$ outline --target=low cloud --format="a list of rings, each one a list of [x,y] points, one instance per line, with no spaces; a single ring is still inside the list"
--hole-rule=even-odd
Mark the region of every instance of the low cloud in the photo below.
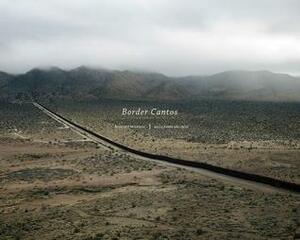
[[[300,74],[299,60],[300,52],[300,31],[299,22],[300,2],[296,0],[247,0],[243,1],[235,0],[213,0],[209,1],[193,0],[182,1],[176,0],[106,0],[102,1],[90,0],[69,0],[65,1],[53,0],[36,1],[32,0],[1,0],[0,5],[0,70],[12,72],[23,72],[37,66],[59,66],[65,68],[71,68],[80,65],[102,66],[108,68],[137,69],[162,72],[169,75],[209,74],[221,71],[236,69],[258,70],[267,69],[273,71]]]

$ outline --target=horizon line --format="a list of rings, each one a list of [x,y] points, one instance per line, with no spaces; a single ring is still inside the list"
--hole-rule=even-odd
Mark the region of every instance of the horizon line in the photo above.
[[[95,70],[112,71],[110,72],[117,71],[126,72],[126,71],[135,73],[156,74],[160,74],[170,78],[177,78],[194,77],[198,77],[211,76],[224,73],[233,72],[247,72],[251,73],[260,72],[267,72],[275,74],[280,74],[287,75],[292,77],[299,78],[300,76],[300,72],[299,75],[291,73],[273,71],[265,69],[250,70],[242,69],[235,69],[225,70],[208,74],[202,74],[204,75],[198,74],[176,75],[171,75],[160,72],[142,69],[123,69],[119,68],[119,69],[100,67],[102,66],[96,66],[80,65],[76,67],[67,68],[65,68],[57,66],[39,66],[31,68],[28,70],[16,73],[13,73],[8,71],[4,71],[0,69],[0,72],[10,75],[16,75],[14,76],[22,75],[26,74],[34,70],[40,70],[45,71],[49,70],[56,69],[67,72],[75,70],[81,68],[85,68],[91,70]]]

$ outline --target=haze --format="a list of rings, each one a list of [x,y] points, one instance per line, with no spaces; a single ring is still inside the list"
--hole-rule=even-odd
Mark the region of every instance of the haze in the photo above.
[[[239,69],[250,70],[260,70],[264,69],[276,72],[282,72],[296,75],[300,74],[300,1],[296,0],[212,0],[208,1],[194,0],[101,0],[46,0],[42,1],[26,0],[0,0],[0,70],[15,73],[24,72],[34,67],[43,66],[57,66],[68,69],[81,65],[118,69],[124,69],[154,71],[173,76],[210,74],[222,71]]]

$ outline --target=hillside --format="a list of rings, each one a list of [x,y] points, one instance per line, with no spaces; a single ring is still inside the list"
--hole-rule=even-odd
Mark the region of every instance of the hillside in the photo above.
[[[200,77],[185,77],[186,84],[194,96],[201,96],[205,98],[211,98],[239,100],[252,100],[275,101],[300,101],[300,78],[290,76],[290,75],[278,73],[274,73],[267,71],[227,71],[210,76]]]
[[[1,72],[0,70],[0,98],[7,98],[8,96],[7,88],[8,84],[13,78],[13,76],[4,72]]]
[[[232,71],[224,72],[209,76],[192,76],[177,78],[173,78],[157,73],[147,73],[127,71],[115,71],[103,69],[95,69],[84,67],[79,67],[68,71],[57,68],[41,69],[33,69],[26,73],[13,76],[0,71],[0,79],[1,97],[9,96],[12,98],[29,98],[30,96],[48,98],[94,99],[101,98],[135,99],[164,100],[203,99],[249,100],[266,101],[300,101],[300,78],[295,77],[285,74],[274,73],[266,71]]]

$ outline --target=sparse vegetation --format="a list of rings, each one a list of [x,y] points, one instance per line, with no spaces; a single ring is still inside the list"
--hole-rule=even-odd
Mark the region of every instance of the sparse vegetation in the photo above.
[[[300,146],[300,103],[280,103],[262,102],[228,101],[207,100],[188,102],[166,102],[132,101],[102,100],[101,101],[59,102],[49,105],[52,109],[56,109],[59,113],[116,141],[131,147],[145,151],[198,161],[204,162],[277,178],[289,181],[300,182],[300,160],[299,156]],[[121,116],[122,107],[149,109],[153,107],[164,109],[178,109],[180,115],[167,117],[135,116],[127,117]],[[150,125],[188,125],[188,129],[125,129],[115,128],[115,125],[142,125],[147,126]]]
[[[12,111],[6,117],[6,125],[14,124],[19,114],[24,114],[24,121],[33,122],[32,118],[40,119],[46,118],[48,123],[42,133],[37,124],[19,125],[20,131],[29,133],[30,141],[14,138],[6,132],[6,128],[1,130],[0,149],[0,239],[70,239],[74,240],[123,239],[231,239],[266,239],[292,239],[298,231],[300,215],[299,204],[300,200],[298,195],[271,190],[267,191],[214,179],[182,169],[158,164],[135,158],[115,150],[106,150],[87,141],[77,142],[72,137],[67,143],[55,141],[61,139],[70,139],[70,129],[55,131],[59,125],[39,112],[32,114],[31,111]],[[167,136],[162,130],[160,138],[155,133],[139,131],[134,132],[136,141],[131,141],[128,132],[116,132],[110,127],[116,119],[117,110],[112,107],[112,116],[108,115],[108,108],[102,113],[95,111],[95,106],[87,109],[72,105],[69,110],[59,107],[60,111],[79,122],[106,134],[111,129],[111,137],[144,149],[146,140],[151,139],[148,151],[162,151]],[[224,149],[241,157],[250,153],[245,149],[228,149],[221,144],[218,150],[216,143],[205,143],[207,160],[214,161],[210,156],[229,158],[224,152]],[[295,161],[298,149],[289,149],[291,156],[284,152],[279,155],[271,151],[271,155],[260,149],[255,149],[250,152],[261,151],[262,156],[268,156],[275,162],[284,160],[286,164],[294,164],[291,159]],[[274,165],[283,173],[296,173]],[[176,139],[170,139],[175,144],[171,146],[176,151]],[[49,141],[35,141],[42,136]],[[185,140],[187,144],[195,144]],[[178,154],[174,151],[168,154]]]

